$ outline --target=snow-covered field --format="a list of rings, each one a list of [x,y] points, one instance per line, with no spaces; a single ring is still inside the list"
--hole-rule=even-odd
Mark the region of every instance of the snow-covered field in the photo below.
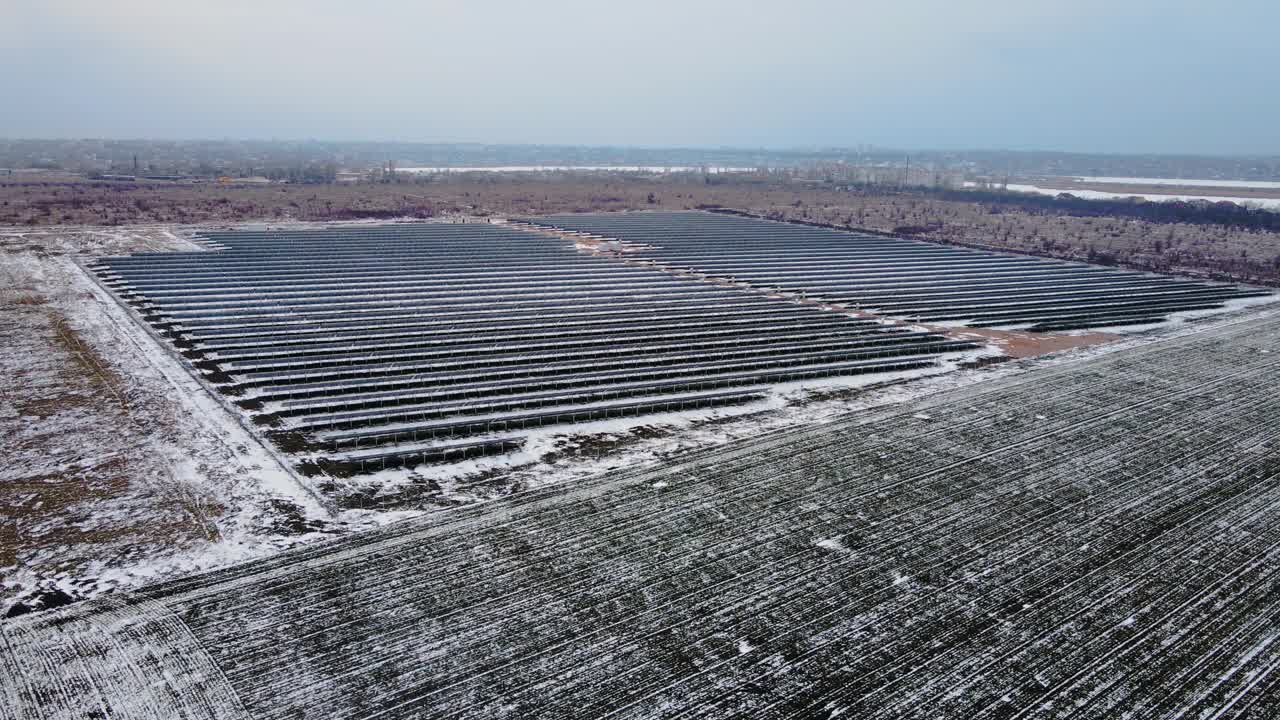
[[[1159,333],[988,372],[991,382],[963,383],[960,372],[934,378],[958,383],[949,390],[682,455],[663,465],[607,472],[562,489],[526,492],[489,504],[477,504],[117,598],[0,622],[0,717],[91,717],[105,707],[119,717],[260,718],[335,717],[762,717],[951,718],[1276,717],[1280,712],[1280,457],[1280,412],[1272,393],[1280,367],[1280,313],[1253,307],[1228,318],[1178,324]]]
[[[168,228],[137,228],[129,230],[0,231],[0,430],[6,438],[5,461],[0,467],[0,614],[51,605],[260,556],[338,532],[346,532],[395,519],[396,513],[333,512],[208,392],[75,263],[78,256],[195,248]]]
[[[1248,207],[1257,207],[1272,210],[1280,209],[1280,199],[1268,198],[1212,196],[1191,194],[1123,193],[1083,189],[1073,189],[1067,190],[1041,187],[1031,184],[1009,183],[1006,188],[1010,191],[1031,193],[1055,196],[1066,192],[1083,199],[1121,199],[1133,197],[1139,197],[1149,201],[1167,201],[1180,200],[1184,201],[1201,200],[1212,202],[1231,202]]]

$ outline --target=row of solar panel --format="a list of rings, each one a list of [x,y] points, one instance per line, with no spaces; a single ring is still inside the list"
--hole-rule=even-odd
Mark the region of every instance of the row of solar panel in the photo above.
[[[707,213],[621,213],[553,216],[529,220],[535,225],[614,239],[629,245],[625,258],[648,260],[674,270],[691,272],[838,306],[851,307],[918,322],[960,323],[984,327],[1029,327],[1034,330],[1054,330],[1158,322],[1172,313],[1217,308],[1230,300],[1269,294],[1264,290],[1170,278],[1095,266],[950,247],[915,241]]]
[[[494,225],[398,225],[385,228],[291,232],[211,233],[207,241],[223,250],[106,259],[96,268],[103,279],[248,411],[283,435],[311,462],[317,454],[335,469],[507,448],[513,431],[553,424],[749,401],[770,383],[929,366],[941,355],[974,348],[974,344],[762,296],[578,251],[570,240]]]

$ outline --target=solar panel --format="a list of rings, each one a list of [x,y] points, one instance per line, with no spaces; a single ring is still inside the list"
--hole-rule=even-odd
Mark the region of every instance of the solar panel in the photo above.
[[[103,260],[94,267],[107,286],[129,303],[227,395],[310,468],[345,472],[510,451],[528,428],[751,402],[770,384],[802,379],[927,367],[944,355],[974,348],[975,344],[768,297],[725,284],[710,283],[583,248],[564,238],[491,224],[423,224],[372,227],[206,233],[204,252],[152,253]],[[867,262],[832,245],[832,256]]]

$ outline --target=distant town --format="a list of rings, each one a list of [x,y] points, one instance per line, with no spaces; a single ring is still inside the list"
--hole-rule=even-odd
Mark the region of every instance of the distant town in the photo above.
[[[809,180],[946,187],[967,181],[1005,182],[1017,178],[1058,176],[1198,179],[1246,181],[1280,181],[1280,156],[1229,157],[1158,155],[1121,155],[1023,151],[951,151],[891,149],[868,146],[848,148],[770,149],[645,148],[539,145],[508,145],[290,141],[22,140],[0,140],[0,174],[71,173],[95,179],[146,180],[163,182],[192,181],[358,182],[382,180],[387,173],[459,170],[618,169],[659,172],[669,169],[700,172],[722,168],[783,173]]]

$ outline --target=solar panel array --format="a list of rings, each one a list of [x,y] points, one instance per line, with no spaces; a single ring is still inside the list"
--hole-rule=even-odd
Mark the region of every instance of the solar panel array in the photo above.
[[[145,254],[102,259],[94,268],[105,284],[126,301],[287,449],[298,453],[307,468],[352,471],[511,450],[528,428],[738,403],[757,399],[771,383],[930,366],[941,354],[974,348],[973,344],[686,278],[579,250],[571,240],[491,224],[416,224],[287,231],[209,232],[203,240],[213,251]]]
[[[627,256],[635,260],[648,260],[672,268],[798,294],[813,299],[918,322],[953,323],[977,327],[1019,327],[1037,331],[1055,331],[1160,322],[1173,312],[1218,308],[1229,299],[1266,295],[1267,291],[1025,256],[1010,255],[875,235],[700,212],[676,213],[640,212],[630,213],[554,215],[530,220],[534,224],[621,240],[636,246]]]

